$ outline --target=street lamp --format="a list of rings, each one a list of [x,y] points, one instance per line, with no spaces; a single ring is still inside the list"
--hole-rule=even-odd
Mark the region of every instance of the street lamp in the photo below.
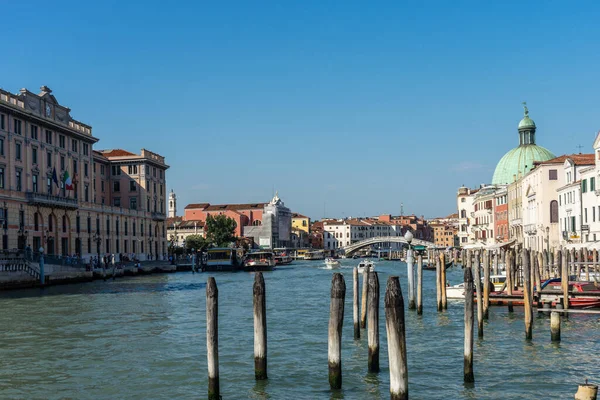
[[[408,229],[404,237],[408,245],[407,255],[406,259],[409,291],[409,309],[415,309],[414,284],[414,264],[413,251],[411,247],[411,243],[413,239],[413,233]]]

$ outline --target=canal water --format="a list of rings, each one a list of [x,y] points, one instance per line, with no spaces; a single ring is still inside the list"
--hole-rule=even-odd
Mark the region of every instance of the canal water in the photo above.
[[[180,399],[206,398],[207,382],[205,322],[205,284],[208,274],[184,273],[127,278],[110,281],[0,293],[0,338],[0,399]],[[366,331],[358,341],[353,340],[352,303],[352,268],[359,260],[342,260],[342,272],[346,280],[346,305],[342,340],[343,390],[330,392],[327,375],[327,336],[331,278],[334,271],[324,269],[323,261],[298,262],[265,274],[267,301],[269,381],[256,383],[253,374],[252,273],[215,273],[219,291],[219,339],[221,388],[223,399],[389,399],[389,377],[383,301],[387,277],[400,274],[403,292],[407,296],[406,265],[400,262],[379,261],[376,265],[381,285],[381,373],[366,373],[367,359]],[[522,309],[517,307],[512,315],[503,307],[492,307],[483,340],[475,339],[474,364],[476,383],[470,387],[463,386],[463,303],[450,301],[447,312],[438,313],[435,308],[435,272],[424,271],[424,314],[421,318],[411,311],[406,314],[410,399],[570,399],[585,378],[599,383],[600,319],[597,315],[572,315],[563,325],[561,344],[550,344],[549,317],[536,316],[532,342],[525,341]],[[453,268],[447,272],[451,283],[462,281],[462,269]]]

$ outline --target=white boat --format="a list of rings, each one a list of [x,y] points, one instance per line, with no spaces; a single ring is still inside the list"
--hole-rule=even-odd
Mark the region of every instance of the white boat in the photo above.
[[[330,257],[329,257],[325,259],[325,263],[328,268],[340,268],[341,265],[339,261]]]
[[[359,273],[363,273],[365,269],[365,268],[369,267],[372,271],[373,270],[375,269],[375,265],[372,261],[368,260],[364,260],[360,262],[358,266],[358,271]]]
[[[459,284],[451,286],[446,286],[446,293],[447,299],[465,299],[464,292],[464,282]],[[506,279],[506,275],[490,275],[490,281],[495,285],[491,289],[494,291],[498,291],[503,290]],[[483,282],[482,287],[483,289]]]

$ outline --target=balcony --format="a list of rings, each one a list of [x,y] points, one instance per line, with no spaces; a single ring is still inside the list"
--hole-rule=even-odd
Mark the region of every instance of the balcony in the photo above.
[[[163,221],[166,219],[166,215],[164,213],[156,212],[152,212],[151,215],[152,220],[157,221]]]
[[[535,235],[537,231],[536,224],[528,224],[524,226],[524,232],[527,234],[531,235]]]
[[[26,192],[26,197],[29,204],[35,205],[43,207],[50,207],[67,209],[72,210],[78,209],[78,200],[73,198],[69,198],[60,196],[54,196],[46,194],[30,192]]]

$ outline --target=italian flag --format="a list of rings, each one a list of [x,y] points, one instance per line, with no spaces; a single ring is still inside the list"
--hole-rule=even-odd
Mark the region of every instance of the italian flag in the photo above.
[[[68,190],[73,190],[73,185],[72,180],[68,172],[69,171],[65,171],[63,177],[63,181],[65,185],[65,189]]]

